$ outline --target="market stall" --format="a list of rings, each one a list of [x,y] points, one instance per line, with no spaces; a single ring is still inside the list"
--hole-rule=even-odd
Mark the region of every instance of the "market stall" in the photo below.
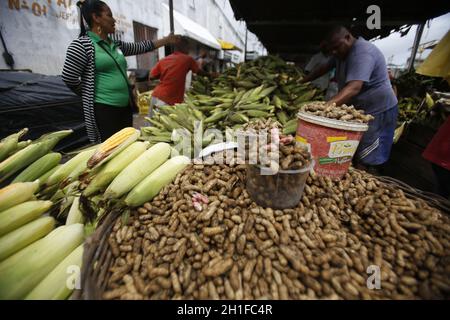
[[[295,85],[302,73],[278,58],[266,57],[233,68],[213,82],[198,84],[185,103],[161,113],[151,121],[155,126],[140,129],[126,128],[100,145],[83,150],[63,163],[59,154],[51,151],[58,142],[70,134],[71,130],[51,133],[20,149],[22,131],[1,141],[0,180],[14,179],[13,183],[0,191],[0,299],[236,299],[440,299],[449,297],[448,266],[449,253],[450,202],[435,195],[421,192],[390,178],[377,177],[349,167],[352,155],[351,148],[321,134],[312,139],[303,130],[297,131],[297,123],[302,120],[319,126],[318,130],[362,130],[371,117],[349,106],[336,107],[332,113],[324,103],[310,102],[318,93],[309,87]],[[192,117],[192,125],[218,129],[235,144],[195,155],[195,148],[188,149],[187,158],[165,132],[189,126],[182,121],[186,113]],[[206,132],[193,130],[194,137],[188,136],[188,145],[213,148],[215,141]],[[254,142],[244,142],[245,155],[239,158],[239,135],[257,130],[264,133]],[[381,291],[367,286],[367,267],[380,269]],[[67,286],[67,267],[81,266],[81,279],[72,278],[74,286]],[[268,159],[260,155],[251,163],[253,146],[257,146],[256,151],[269,150]],[[334,156],[322,155],[323,148],[333,148]],[[272,173],[267,175],[260,171],[263,166]],[[309,146],[301,142],[308,138]]]
[[[322,1],[311,3],[303,3],[296,1],[285,1],[282,6],[270,1],[232,1],[231,2],[236,18],[245,21],[250,31],[256,34],[270,53],[279,55],[286,60],[295,62],[299,65],[305,65],[310,57],[320,51],[320,42],[331,26],[343,25],[349,28],[354,36],[368,39],[381,39],[397,31],[404,35],[409,32],[414,24],[423,26],[426,21],[449,12],[449,5],[438,2],[419,3],[413,6],[405,1],[379,1],[375,3],[368,1],[346,1],[342,2]],[[408,72],[399,79],[404,85],[398,88],[400,96],[399,106],[400,114],[396,138],[400,138],[402,131],[404,135],[393,148],[391,160],[387,165],[384,173],[422,190],[431,191],[436,190],[436,182],[430,164],[420,156],[442,121],[439,116],[430,116],[432,107],[426,107],[426,92],[431,95],[435,91],[445,92],[449,90],[445,80],[421,76],[409,67]],[[449,66],[442,61],[424,72],[430,76],[430,71],[436,76],[445,77]],[[409,61],[413,63],[420,41],[420,27],[416,34]],[[441,60],[448,56],[448,45],[443,44],[437,55]],[[369,27],[368,23],[373,22],[373,17],[380,17],[380,25],[376,27]]]
[[[373,116],[350,105],[324,103],[324,92],[303,81],[303,70],[275,54],[232,66],[214,78],[196,77],[183,103],[160,107],[142,128],[124,128],[100,144],[83,148],[63,157],[57,146],[74,137],[74,130],[68,127],[38,132],[26,125],[2,136],[0,143],[0,255],[0,299],[192,300],[227,299],[231,300],[370,299],[450,299],[450,201],[434,194],[419,190],[390,177],[376,176],[351,166],[357,147]],[[250,30],[258,34],[269,51],[298,62],[316,49],[325,26],[352,20],[365,36],[382,36],[406,23],[413,23],[439,14],[445,9],[443,4],[401,8],[383,1],[388,22],[379,30],[364,29],[360,12],[367,3],[309,3],[306,10],[298,10],[299,2],[290,1],[283,6],[271,2],[231,1],[237,17],[246,19]],[[190,20],[174,11],[175,23],[183,25],[187,34],[198,41]],[[140,106],[148,105],[149,93],[139,95]],[[438,97],[425,94],[421,106]],[[208,46],[221,48],[214,37]],[[410,108],[404,107],[402,116],[408,117]],[[407,127],[402,137],[407,137],[413,127]],[[304,37],[303,41],[292,41],[294,35]],[[35,134],[33,139],[25,140],[28,132]]]

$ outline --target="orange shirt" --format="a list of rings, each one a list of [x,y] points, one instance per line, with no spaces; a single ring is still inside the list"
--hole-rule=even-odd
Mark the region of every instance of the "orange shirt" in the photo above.
[[[172,54],[159,61],[157,65],[151,70],[151,77],[160,79],[160,84],[153,90],[153,96],[171,105],[183,102],[184,98],[186,75],[191,70],[195,73],[199,72],[199,67],[194,59],[188,55],[178,51],[177,51]]]

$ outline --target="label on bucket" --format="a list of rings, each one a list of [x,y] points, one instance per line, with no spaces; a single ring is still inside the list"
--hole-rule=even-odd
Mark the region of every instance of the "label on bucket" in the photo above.
[[[319,175],[325,175],[334,178],[340,178],[346,173],[359,144],[363,132],[338,129],[324,126],[299,119],[296,137],[296,142],[307,146],[315,160],[314,171]]]
[[[359,142],[360,141],[352,140],[348,140],[344,141],[341,141],[331,142],[329,151],[328,156],[331,158],[349,157],[350,155],[350,160],[352,156],[353,156],[357,149]]]
[[[312,153],[311,152],[311,144],[307,142],[307,140],[306,139],[302,137],[296,136],[296,139],[297,143],[307,148],[308,152]]]
[[[338,158],[324,157],[319,158],[319,162],[321,165],[328,164],[340,164],[351,161],[352,159],[351,155],[350,157],[342,157]]]

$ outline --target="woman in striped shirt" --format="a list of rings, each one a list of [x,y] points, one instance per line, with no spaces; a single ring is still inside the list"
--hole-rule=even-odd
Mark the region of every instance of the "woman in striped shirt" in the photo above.
[[[71,43],[67,51],[62,74],[63,80],[69,88],[82,97],[83,112],[88,135],[91,142],[96,143],[103,141],[122,128],[132,126],[132,112],[130,104],[131,99],[127,74],[127,64],[125,56],[141,54],[151,51],[163,46],[176,43],[179,37],[173,35],[154,41],[144,41],[136,43],[128,43],[120,41],[114,41],[107,35],[115,33],[115,20],[110,9],[105,2],[97,0],[87,0],[76,3],[80,10],[80,23],[81,31],[80,36]],[[85,23],[87,24],[89,31],[86,31]]]

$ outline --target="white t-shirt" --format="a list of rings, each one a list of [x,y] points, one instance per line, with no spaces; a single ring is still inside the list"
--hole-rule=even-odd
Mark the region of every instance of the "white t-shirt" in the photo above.
[[[312,57],[308,63],[305,68],[306,71],[311,72],[320,66],[329,62],[330,58],[325,56],[322,52],[319,52]],[[327,88],[329,84],[330,77],[329,72],[321,77],[318,78],[311,82],[314,85],[318,87],[323,90]]]

